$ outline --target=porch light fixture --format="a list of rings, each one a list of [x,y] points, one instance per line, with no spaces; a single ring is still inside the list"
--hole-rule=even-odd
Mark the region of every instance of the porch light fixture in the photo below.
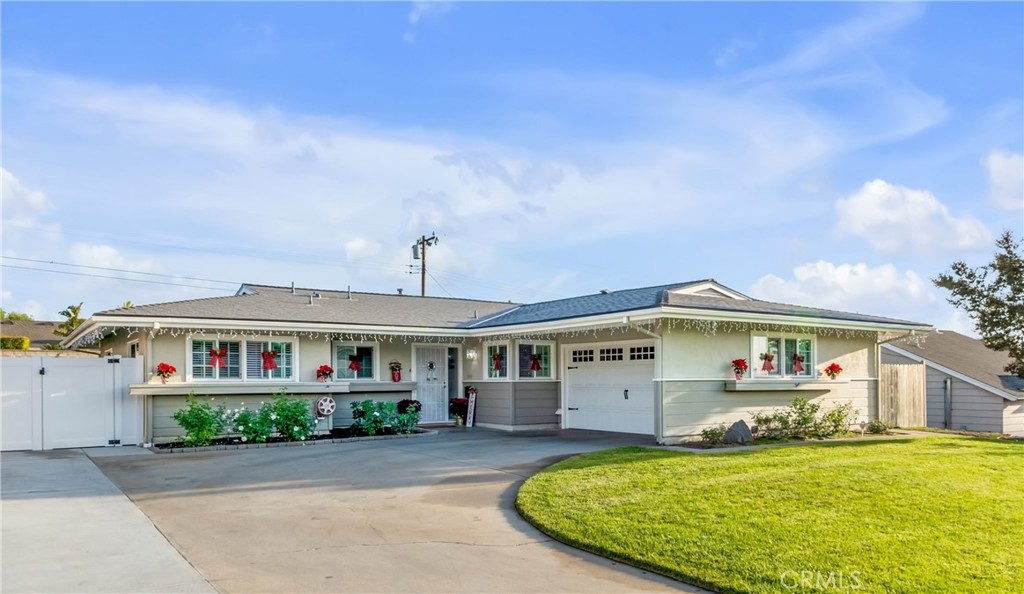
[[[466,352],[465,356],[467,360],[471,361],[475,361],[478,356],[477,350],[474,348],[469,348]]]

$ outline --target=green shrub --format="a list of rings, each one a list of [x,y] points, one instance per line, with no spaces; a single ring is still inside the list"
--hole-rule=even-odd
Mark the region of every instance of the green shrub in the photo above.
[[[187,395],[187,406],[175,412],[172,417],[186,433],[182,440],[186,446],[194,447],[209,445],[217,435],[221,433],[231,417],[223,404],[214,407],[210,402],[198,402],[193,392]]]
[[[316,424],[310,403],[303,399],[290,399],[285,396],[285,390],[276,393],[270,414],[270,417],[280,436],[289,441],[303,441],[308,437],[312,435]]]
[[[838,404],[825,412],[816,420],[814,427],[814,432],[817,437],[828,438],[847,433],[850,427],[859,411],[853,408],[850,402]]]
[[[702,440],[712,445],[719,445],[723,443],[725,435],[728,429],[725,424],[720,424],[704,428],[701,432]]]
[[[230,429],[240,434],[243,442],[263,443],[267,441],[274,429],[274,414],[272,405],[261,403],[261,407],[257,410],[247,409],[243,402],[241,408],[234,411]]]
[[[420,413],[422,406],[420,402],[415,400],[404,400],[399,402],[396,408],[397,416],[394,426],[395,432],[404,434],[411,433],[420,420]]]
[[[353,428],[367,435],[372,436],[383,432],[386,426],[397,430],[399,422],[398,406],[393,402],[387,402],[367,400],[351,403],[353,419]],[[418,410],[415,414],[418,421]]]
[[[759,429],[759,435],[768,438],[784,439],[791,438],[805,439],[811,437],[824,438],[833,437],[847,431],[849,426],[859,412],[849,403],[838,404],[822,413],[821,405],[809,402],[806,398],[796,397],[789,407],[754,414],[752,418]]]
[[[23,350],[28,350],[30,345],[30,338],[23,336],[4,336],[0,338],[0,348],[4,349]]]
[[[886,423],[878,419],[873,419],[868,422],[866,429],[868,433],[877,434],[884,434],[888,432],[890,428]]]

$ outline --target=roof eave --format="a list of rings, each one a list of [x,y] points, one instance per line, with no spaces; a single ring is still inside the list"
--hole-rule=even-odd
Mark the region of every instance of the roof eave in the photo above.
[[[889,349],[899,355],[909,358],[918,362],[922,362],[928,367],[949,375],[985,391],[989,392],[1008,401],[1016,401],[1024,398],[1019,397],[987,383],[932,361],[926,357],[919,355],[890,344],[885,344],[884,347]]]

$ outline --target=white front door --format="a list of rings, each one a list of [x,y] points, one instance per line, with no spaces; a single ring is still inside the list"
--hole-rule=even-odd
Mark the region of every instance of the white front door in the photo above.
[[[415,364],[416,398],[422,403],[421,418],[421,423],[432,423],[448,421],[448,348],[443,346],[416,346],[415,351],[416,366]]]
[[[654,376],[655,370],[653,345],[612,344],[608,345],[583,345],[570,347],[566,361],[566,399],[565,424],[567,428],[585,429],[650,435],[654,433]]]

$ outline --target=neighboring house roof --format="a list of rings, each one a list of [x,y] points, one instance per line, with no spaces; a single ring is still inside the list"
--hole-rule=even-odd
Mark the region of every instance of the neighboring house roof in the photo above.
[[[932,328],[926,324],[846,312],[780,304],[753,299],[709,279],[690,282],[600,293],[525,305],[465,299],[425,297],[244,284],[235,295],[149,305],[99,312],[64,342],[73,344],[105,327],[144,326],[155,323],[194,327],[237,327],[249,323],[277,329],[294,324],[297,331],[370,331],[399,332],[402,327],[426,333],[434,331],[452,335],[487,334],[517,327],[530,331],[546,331],[556,328],[607,324],[621,314],[649,319],[673,316],[701,319],[865,329],[869,331],[928,332]]]
[[[114,317],[129,319],[174,318],[347,324],[365,326],[399,326],[437,328],[458,328],[476,316],[482,317],[513,307],[510,303],[461,299],[295,288],[261,285],[244,284],[236,295],[147,305],[98,312],[95,316]]]
[[[883,346],[893,352],[911,357],[916,360],[923,360],[932,367],[954,375],[963,376],[959,379],[973,380],[972,384],[1008,399],[1024,399],[1024,379],[1008,374],[1004,367],[1011,361],[1008,354],[988,348],[979,340],[949,330],[940,330],[930,334],[918,344],[907,342],[887,343]]]
[[[1,320],[0,325],[0,336],[24,336],[29,338],[31,348],[38,348],[46,345],[59,343],[62,338],[54,334],[54,330],[61,323],[52,321],[16,320]]]

